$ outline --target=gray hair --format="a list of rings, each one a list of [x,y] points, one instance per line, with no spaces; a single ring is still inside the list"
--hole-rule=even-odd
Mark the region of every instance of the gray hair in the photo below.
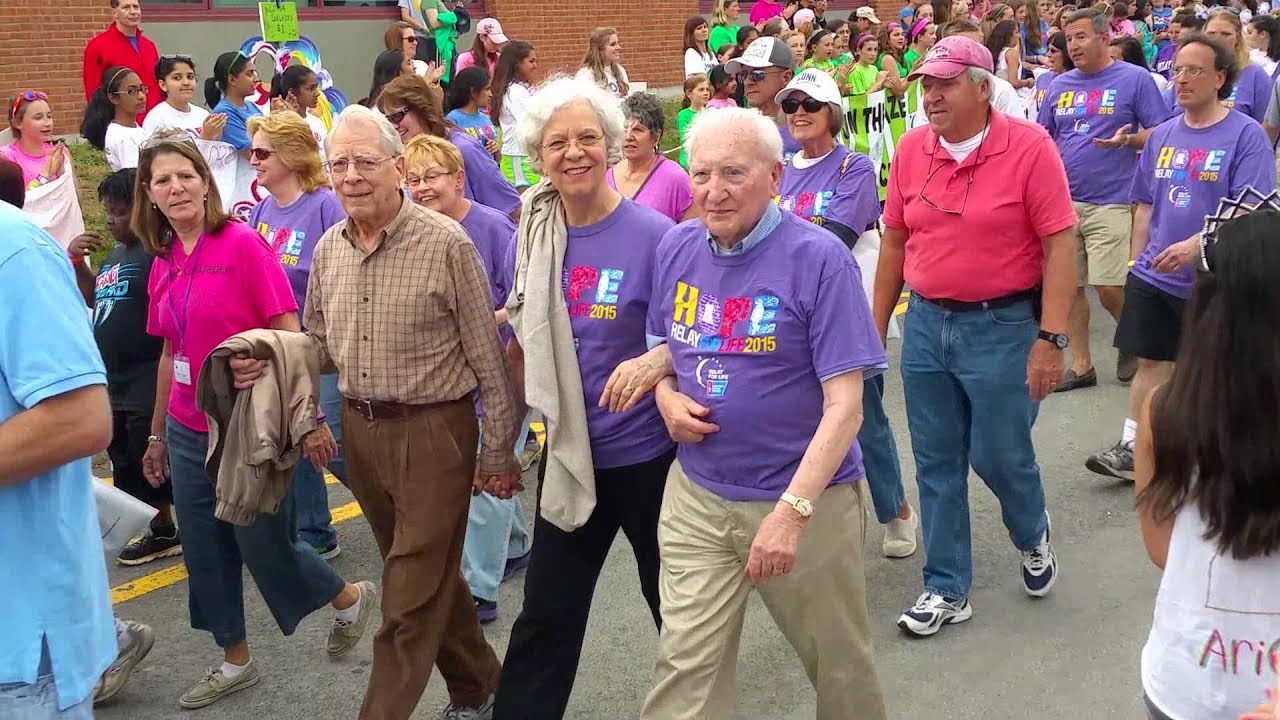
[[[621,160],[625,120],[621,105],[612,94],[589,80],[580,80],[574,77],[562,76],[552,80],[533,94],[515,128],[516,137],[525,156],[529,158],[535,170],[542,172],[541,154],[543,134],[554,113],[574,103],[586,102],[595,114],[603,133],[608,165],[612,166]]]
[[[980,67],[970,66],[965,70],[970,81],[976,86],[980,85],[984,81],[988,83],[990,93],[994,95],[996,76]]]
[[[722,137],[733,134],[749,137],[754,142],[761,159],[773,163],[782,163],[783,144],[780,132],[774,121],[754,109],[738,108],[715,108],[698,114],[687,133],[685,148],[690,159],[696,158],[696,149],[708,138]]]
[[[1102,9],[1090,7],[1078,10],[1070,14],[1065,21],[1062,29],[1065,30],[1066,26],[1082,20],[1089,20],[1096,34],[1107,34],[1110,30],[1110,19]]]
[[[403,154],[404,145],[397,130],[384,115],[379,112],[363,106],[353,104],[346,107],[334,120],[331,132],[325,139],[325,153],[328,154],[333,137],[337,134],[339,129],[349,122],[354,121],[370,123],[377,129],[379,137],[386,152],[393,157],[397,157]]]
[[[659,101],[654,95],[647,93],[637,93],[630,96],[623,102],[622,107],[626,119],[636,121],[645,127],[652,135],[659,136],[664,132],[664,111]]]

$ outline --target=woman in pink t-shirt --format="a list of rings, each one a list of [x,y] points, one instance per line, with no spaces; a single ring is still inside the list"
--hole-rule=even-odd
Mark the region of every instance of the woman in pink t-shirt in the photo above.
[[[290,635],[304,617],[327,603],[337,610],[328,645],[330,657],[346,654],[363,634],[375,603],[373,583],[347,584],[296,533],[292,491],[275,514],[261,513],[247,526],[232,525],[215,518],[216,489],[206,472],[209,433],[206,419],[195,403],[196,376],[209,353],[229,336],[254,328],[299,331],[295,296],[274,252],[257,232],[227,218],[209,170],[193,142],[185,136],[148,141],[139,157],[138,184],[148,196],[134,203],[132,225],[148,252],[156,256],[149,279],[148,333],[165,339],[158,372],[152,434],[144,460],[144,473],[152,486],[171,481],[177,520],[183,534],[184,561],[189,575],[189,599],[191,627],[209,631],[224,653],[223,663],[179,699],[183,708],[201,708],[256,683],[259,676],[247,643],[243,606],[242,564],[247,565],[281,631]],[[334,439],[320,417],[316,430],[305,437],[305,455],[319,466],[327,463],[334,450]],[[228,462],[244,462],[244,458],[223,458]]]
[[[658,211],[676,223],[682,222],[692,214],[693,199],[688,175],[679,162],[664,157],[659,149],[664,128],[664,116],[662,106],[652,94],[637,92],[622,102],[627,124],[623,142],[621,161],[606,171],[606,180],[609,186],[627,198]]]
[[[479,21],[476,26],[474,43],[471,50],[463,53],[458,56],[455,74],[466,68],[478,65],[481,58],[485,58],[490,77],[495,76],[496,64],[502,49],[509,41],[497,19],[491,18],[486,18]]]
[[[0,154],[22,168],[24,184],[29,188],[34,188],[57,179],[67,169],[69,156],[62,143],[53,141],[54,121],[46,93],[38,90],[27,90],[18,94],[10,103],[8,109],[8,123],[15,140],[11,145],[0,146]]]
[[[779,17],[783,16],[785,8],[782,4],[773,0],[756,0],[753,4],[749,16],[750,23],[758,29],[762,28],[763,23],[774,17]]]

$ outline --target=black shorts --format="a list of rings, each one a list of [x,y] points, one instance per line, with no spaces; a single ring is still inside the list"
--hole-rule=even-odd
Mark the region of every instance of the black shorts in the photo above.
[[[1167,292],[1130,273],[1124,287],[1123,309],[1117,325],[1114,341],[1114,345],[1119,351],[1129,353],[1139,358],[1153,361],[1172,362],[1176,360],[1182,328],[1182,322],[1186,301]]]
[[[154,489],[146,480],[143,473],[142,460],[148,446],[148,439],[151,433],[152,410],[146,411],[117,408],[113,408],[113,436],[107,452],[113,467],[113,485],[135,498],[153,506],[172,504],[171,484],[167,482]]]

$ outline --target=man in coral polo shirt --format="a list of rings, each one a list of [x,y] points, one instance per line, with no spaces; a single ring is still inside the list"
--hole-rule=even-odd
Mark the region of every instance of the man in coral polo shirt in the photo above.
[[[155,68],[159,58],[157,47],[151,40],[143,36],[140,26],[142,13],[139,0],[110,0],[113,21],[105,30],[94,37],[86,45],[82,70],[86,99],[90,98],[102,82],[102,75],[109,68],[115,66],[125,66],[138,74],[146,90],[146,110],[148,111],[163,99],[155,77]],[[145,112],[137,117],[140,123]]]
[[[1062,373],[1068,315],[1075,290],[1074,215],[1062,161],[1044,128],[990,109],[993,61],[989,51],[969,38],[955,36],[939,41],[909,78],[922,78],[928,126],[910,130],[898,145],[890,172],[883,220],[886,227],[876,276],[874,312],[882,338],[905,281],[913,290],[904,323],[901,368],[919,492],[926,558],[923,595],[898,619],[900,629],[923,637],[973,616],[968,596],[973,582],[967,480],[970,464],[999,500],[1010,538],[1022,555],[1022,583],[1029,596],[1045,596],[1055,583],[1057,571],[1042,483],[1031,436],[1039,402],[1055,388]]]

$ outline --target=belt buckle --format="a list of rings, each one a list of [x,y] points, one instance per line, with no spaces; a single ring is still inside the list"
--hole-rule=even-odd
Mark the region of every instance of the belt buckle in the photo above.
[[[372,400],[364,399],[357,400],[358,410],[365,419],[371,422],[375,420],[372,404]]]

